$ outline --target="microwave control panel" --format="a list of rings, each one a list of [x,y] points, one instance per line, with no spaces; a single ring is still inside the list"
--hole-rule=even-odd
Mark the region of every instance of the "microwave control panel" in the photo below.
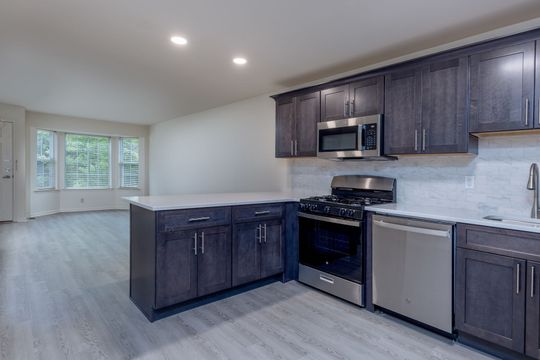
[[[367,124],[363,126],[363,150],[377,150],[377,137],[378,139],[377,132],[377,124]]]

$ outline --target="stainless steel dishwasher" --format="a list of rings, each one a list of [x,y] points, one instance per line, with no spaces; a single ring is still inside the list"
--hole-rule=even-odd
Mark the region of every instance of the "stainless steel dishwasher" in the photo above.
[[[372,228],[373,270],[373,303],[378,306],[435,328],[447,333],[453,333],[453,241],[453,224],[440,223],[377,215],[374,215]]]

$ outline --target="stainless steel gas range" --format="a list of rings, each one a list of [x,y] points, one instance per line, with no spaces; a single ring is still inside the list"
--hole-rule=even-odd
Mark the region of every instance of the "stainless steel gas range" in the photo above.
[[[364,206],[395,202],[396,196],[396,180],[391,178],[355,175],[334,176],[331,186],[332,190],[331,195],[313,197],[300,200],[299,223],[300,255],[299,281],[361,306],[365,304],[364,294],[365,274],[365,243],[364,239],[365,217]]]

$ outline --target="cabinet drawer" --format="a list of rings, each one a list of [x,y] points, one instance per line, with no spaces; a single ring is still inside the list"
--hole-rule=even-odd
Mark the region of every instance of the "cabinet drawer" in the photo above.
[[[458,224],[457,229],[457,245],[460,247],[502,255],[509,256],[536,261],[540,260],[540,234],[527,232],[496,228],[473,225]]]
[[[232,212],[233,222],[239,222],[256,221],[260,219],[281,218],[283,213],[283,205],[279,204],[265,204],[261,205],[239,206],[233,208]]]
[[[186,228],[196,228],[226,225],[230,224],[230,220],[231,212],[230,207],[217,207],[215,208],[206,208],[196,209],[180,210],[164,211],[159,213],[158,218],[158,232],[168,232],[175,231]]]

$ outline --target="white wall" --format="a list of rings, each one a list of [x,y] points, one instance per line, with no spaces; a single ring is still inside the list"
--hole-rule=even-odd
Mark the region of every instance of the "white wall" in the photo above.
[[[128,204],[121,197],[126,196],[146,195],[148,187],[148,168],[145,163],[148,156],[148,147],[144,145],[148,138],[149,127],[145,126],[111,122],[63,116],[39,113],[28,111],[27,116],[27,143],[29,170],[28,192],[30,196],[30,216],[35,217],[60,212],[117,209],[127,208]],[[65,132],[70,132],[112,136],[112,189],[81,190],[63,189],[63,137]],[[45,191],[35,191],[36,164],[35,158],[36,129],[57,130],[57,140],[58,148],[57,159],[58,179],[57,190]],[[120,189],[115,186],[118,182],[119,170],[117,156],[118,143],[116,137],[139,137],[141,141],[141,170],[142,174],[140,190],[130,190]]]
[[[14,221],[26,221],[27,215],[28,202],[26,194],[27,182],[26,174],[27,170],[26,161],[26,137],[25,133],[26,129],[26,112],[23,107],[4,104],[0,104],[0,120],[9,121],[14,123],[13,130],[13,137],[14,183],[14,196],[13,215]]]
[[[200,113],[153,125],[150,131],[150,156],[149,160],[150,176],[150,195],[160,194],[266,191],[279,191],[287,188],[287,160],[274,158],[275,132],[274,101],[267,96],[260,96]]]

